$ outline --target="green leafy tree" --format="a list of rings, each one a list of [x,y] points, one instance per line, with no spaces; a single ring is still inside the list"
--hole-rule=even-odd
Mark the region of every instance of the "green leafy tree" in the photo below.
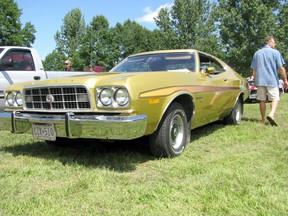
[[[263,44],[262,42],[265,37],[266,36],[275,34],[275,25],[277,20],[276,13],[275,13],[280,3],[276,0],[251,0],[247,1],[239,0],[219,0],[218,11],[217,9],[219,28],[223,46],[226,53],[226,61],[230,63],[238,72],[245,76],[250,76],[251,74],[250,66],[253,55]]]
[[[99,66],[105,67],[107,71],[113,67],[115,49],[113,47],[113,36],[110,29],[108,20],[103,16],[95,16],[87,27],[86,34],[83,38],[82,45],[80,53],[81,57],[84,61],[84,64],[86,68],[90,67]]]
[[[54,49],[51,53],[46,56],[44,62],[43,60],[43,65],[46,71],[47,70],[51,70],[60,71],[65,69],[64,64],[63,64],[66,59],[66,58],[65,54],[58,51],[59,50]]]
[[[0,3],[0,45],[5,46],[11,45],[12,46],[24,46],[31,47],[31,44],[33,44],[35,40],[35,36],[34,35],[36,32],[35,27],[29,22],[25,23],[24,27],[22,29],[22,24],[20,20],[20,17],[22,13],[21,9],[19,9],[17,3],[14,2],[14,0],[1,0]]]
[[[80,56],[79,51],[81,47],[82,38],[85,36],[86,32],[85,20],[80,9],[77,8],[72,10],[64,17],[63,24],[61,27],[60,31],[57,31],[55,36],[56,46],[57,51],[64,54],[66,57],[72,61],[72,66],[74,70],[83,70],[83,63],[81,60]],[[63,62],[59,63],[57,64],[63,64]]]
[[[215,19],[214,12],[216,5],[215,3],[205,0],[175,0],[174,4],[170,10],[167,8],[162,8],[159,13],[155,20],[156,24],[159,28],[160,32],[155,31],[154,33],[158,35],[162,35],[162,42],[160,42],[161,46],[166,49],[193,48],[198,49],[214,54],[218,54],[221,50],[219,46],[217,34],[217,29],[215,23]]]
[[[135,22],[136,21],[126,20],[123,25],[118,23],[115,27],[114,32],[118,34],[117,38],[115,38],[115,42],[118,43],[119,51],[120,49],[120,54],[119,59],[122,59],[132,54],[151,50],[151,46],[150,41],[151,32],[146,28]]]
[[[106,67],[107,71],[111,69],[116,65],[122,60],[121,55],[121,49],[119,44],[121,44],[121,35],[118,34],[117,29],[118,28],[110,28],[108,38],[108,40],[106,40],[106,47],[107,45],[109,52],[109,56],[107,57],[108,62],[106,62]]]
[[[104,66],[106,63],[106,57],[109,53],[109,48],[108,50],[107,44],[109,28],[109,23],[107,19],[103,16],[96,16],[95,18],[94,16],[90,24],[90,34],[92,45],[91,59],[94,66],[95,65],[100,66]]]
[[[157,38],[157,42],[159,47],[159,49],[172,49],[177,47],[178,45],[178,39],[176,31],[173,25],[170,17],[170,13],[168,9],[168,8],[165,7],[160,10],[157,17],[155,18],[155,22],[157,26],[158,26],[160,30],[154,30],[153,34],[155,35],[155,38]]]
[[[276,36],[277,42],[277,47],[283,56],[284,60],[285,58],[286,66],[288,63],[288,36],[287,38],[288,30],[288,3],[286,0],[281,6],[278,15],[278,19],[276,31],[277,32]],[[287,67],[285,68],[288,69]]]

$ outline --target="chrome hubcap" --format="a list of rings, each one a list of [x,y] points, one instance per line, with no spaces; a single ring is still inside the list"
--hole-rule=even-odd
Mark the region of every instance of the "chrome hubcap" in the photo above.
[[[170,134],[169,139],[170,137],[170,143],[171,143],[173,148],[175,149],[179,148],[182,144],[184,135],[184,125],[183,120],[179,114],[178,114],[174,116],[170,126]]]

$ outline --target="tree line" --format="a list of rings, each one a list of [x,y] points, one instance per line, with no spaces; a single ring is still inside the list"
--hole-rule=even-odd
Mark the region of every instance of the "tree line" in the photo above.
[[[244,76],[251,76],[250,65],[254,52],[263,46],[262,42],[265,36],[271,35],[277,37],[277,46],[287,63],[288,59],[288,36],[288,2],[284,0],[220,0],[216,1],[202,0],[175,0],[172,8],[162,8],[155,19],[157,29],[149,30],[138,23],[129,19],[122,24],[118,23],[112,27],[106,17],[100,15],[94,16],[90,22],[86,22],[80,9],[76,8],[67,13],[64,17],[62,26],[55,34],[56,47],[51,53],[47,55],[43,63],[46,70],[62,70],[64,59],[72,59],[74,70],[83,70],[92,66],[103,66],[108,71],[120,61],[129,55],[140,52],[155,50],[192,48],[210,53],[222,59]],[[31,47],[35,40],[35,27],[29,22],[22,26],[20,19],[21,11],[13,0],[1,0],[0,5],[0,45],[18,45]]]

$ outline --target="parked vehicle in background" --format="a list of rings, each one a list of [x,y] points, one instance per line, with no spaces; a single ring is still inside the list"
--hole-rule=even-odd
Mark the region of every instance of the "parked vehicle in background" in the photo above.
[[[87,75],[43,81],[22,83],[9,86],[5,94],[5,99],[8,106],[6,113],[2,113],[0,117],[0,128],[12,131],[14,133],[32,133],[34,138],[46,140],[49,144],[59,145],[82,138],[86,139],[117,140],[130,140],[142,137],[148,137],[151,152],[157,157],[174,157],[180,155],[190,141],[191,129],[221,120],[226,124],[238,125],[241,121],[244,101],[249,97],[249,82],[225,63],[216,57],[203,52],[192,50],[184,50],[157,51],[137,54],[128,57],[107,73]]]
[[[255,102],[259,100],[256,99],[257,95],[257,87],[255,86],[255,82],[256,81],[252,80],[247,81],[249,82],[249,86],[250,92],[249,96],[247,100],[249,102]]]
[[[255,81],[253,80],[248,80],[250,92],[248,99],[247,98],[246,102],[260,102],[256,99],[257,95],[257,88],[255,84]],[[284,93],[283,85],[282,83],[281,85],[281,80],[283,84],[283,79],[282,81],[280,78],[279,83],[279,91],[280,97],[282,93]],[[267,96],[267,101],[268,99],[268,94]]]
[[[24,47],[10,46],[0,46],[0,110],[4,110],[4,93],[8,85],[16,83],[28,81],[32,81],[45,80],[58,77],[70,76],[82,74],[84,72],[66,71],[45,71],[43,67],[42,62],[38,53],[35,49],[31,48]]]

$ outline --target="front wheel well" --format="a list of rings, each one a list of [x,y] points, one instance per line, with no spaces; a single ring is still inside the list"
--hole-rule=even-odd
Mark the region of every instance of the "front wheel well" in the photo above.
[[[188,122],[190,122],[192,118],[194,112],[194,108],[193,99],[190,95],[181,95],[179,96],[172,101],[173,102],[171,103],[176,102],[182,105],[185,111],[187,118]]]

